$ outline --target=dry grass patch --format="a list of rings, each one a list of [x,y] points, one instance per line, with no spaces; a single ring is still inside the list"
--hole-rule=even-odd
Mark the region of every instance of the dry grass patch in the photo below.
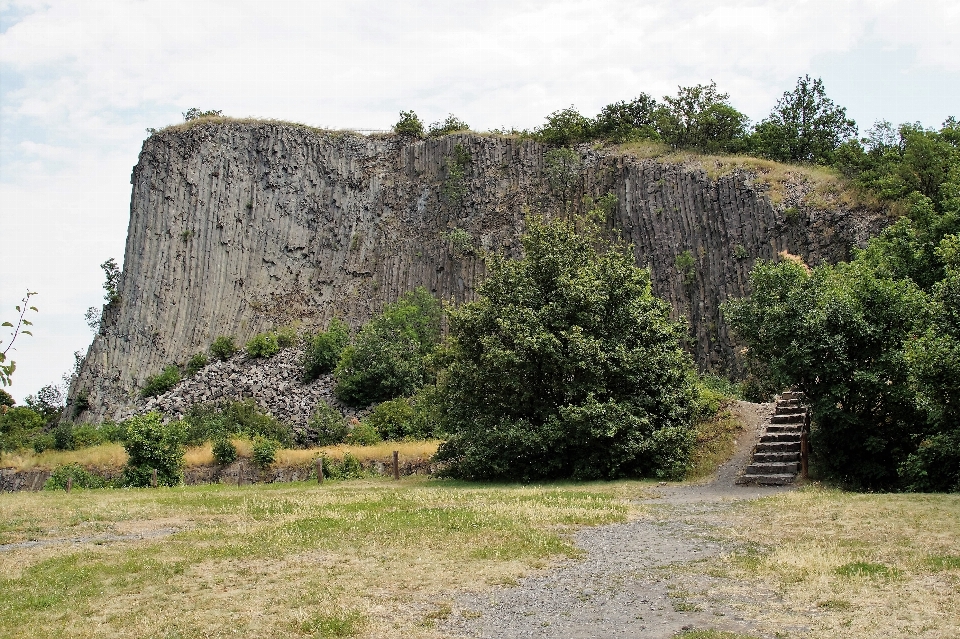
[[[24,471],[35,469],[51,470],[62,465],[73,464],[78,464],[87,468],[109,470],[116,470],[121,468],[126,464],[127,455],[122,445],[113,443],[95,446],[73,451],[66,451],[48,450],[38,454],[31,451],[20,451],[13,453],[0,453],[0,467]]]
[[[809,627],[809,637],[878,639],[896,636],[943,638],[960,636],[960,495],[852,494],[812,487],[801,491],[781,494],[731,511],[715,521],[719,533],[745,549],[710,565],[706,574],[715,578],[712,597],[744,601],[749,614],[770,632],[789,627]],[[773,592],[775,597],[756,600],[756,592]],[[687,575],[697,583],[703,578]]]
[[[11,637],[188,637],[438,636],[432,622],[450,608],[453,590],[485,588],[494,583],[507,583],[557,557],[577,555],[568,533],[577,527],[625,520],[628,508],[618,497],[642,497],[641,483],[533,486],[483,486],[410,477],[399,482],[384,480],[244,486],[212,485],[174,488],[15,494],[0,499],[0,544],[39,538],[48,546],[7,548],[0,553],[0,634]],[[123,540],[75,543],[72,538],[127,534]],[[151,537],[149,532],[172,528],[179,532]]]

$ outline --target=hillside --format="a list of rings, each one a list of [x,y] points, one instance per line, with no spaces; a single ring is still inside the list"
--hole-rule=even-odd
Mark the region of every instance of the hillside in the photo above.
[[[558,180],[547,180],[544,145],[528,139],[464,133],[423,140],[319,130],[292,124],[216,118],[192,122],[158,132],[146,140],[132,175],[131,211],[119,299],[105,309],[103,321],[70,392],[71,402],[82,392],[90,404],[82,419],[91,422],[120,415],[149,376],[206,348],[219,335],[235,335],[240,343],[258,332],[288,323],[320,327],[336,315],[356,327],[405,291],[421,285],[454,304],[470,300],[484,273],[481,251],[516,255],[525,215],[558,215],[610,193],[617,197],[606,222],[634,246],[638,263],[651,268],[654,291],[691,322],[691,350],[701,369],[735,370],[735,346],[718,310],[723,299],[744,294],[752,264],[787,250],[810,263],[841,260],[886,223],[883,212],[857,204],[828,173],[747,159],[663,154],[662,149],[641,146],[577,147],[577,159]]]

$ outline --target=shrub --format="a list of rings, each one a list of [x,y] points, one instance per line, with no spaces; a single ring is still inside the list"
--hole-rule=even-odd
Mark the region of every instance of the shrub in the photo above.
[[[252,445],[252,452],[251,456],[253,461],[261,470],[266,468],[274,462],[276,454],[281,446],[279,442],[273,439],[260,436],[256,436],[253,440]]]
[[[126,432],[123,445],[128,455],[127,464],[123,472],[123,484],[135,487],[145,487],[150,486],[153,469],[157,471],[158,485],[173,486],[178,485],[182,480],[183,459],[184,451],[182,443],[184,436],[184,425],[180,422],[162,423],[161,415],[155,412],[133,417],[125,422]]]
[[[386,440],[400,440],[410,437],[412,433],[414,412],[409,400],[403,398],[399,398],[378,404],[365,421]]]
[[[205,354],[201,352],[191,357],[186,366],[186,372],[187,376],[193,376],[203,368],[208,365],[208,359]]]
[[[181,377],[179,369],[176,365],[170,365],[164,369],[161,373],[148,377],[145,384],[140,393],[142,397],[146,398],[159,395],[173,388],[176,384],[180,382]]]
[[[353,406],[362,406],[404,395],[411,395],[429,379],[429,358],[436,350],[439,343],[442,308],[439,302],[421,286],[400,298],[395,304],[388,305],[383,313],[366,324],[359,333],[354,345],[345,349],[337,366],[335,394],[343,401]]]
[[[212,343],[209,350],[212,357],[222,361],[227,360],[235,354],[237,350],[233,336],[220,336]]]
[[[428,134],[432,137],[439,137],[451,133],[462,131],[469,131],[469,125],[452,114],[449,114],[445,120],[436,122],[430,125]]]
[[[226,465],[235,461],[238,457],[238,452],[236,447],[228,437],[222,436],[213,440],[212,447],[213,456],[216,463],[222,465]]]
[[[200,445],[204,442],[232,436],[253,437],[258,435],[276,440],[286,446],[292,444],[292,434],[289,427],[262,410],[251,398],[243,401],[232,401],[201,403],[191,406],[184,417],[184,426],[185,430],[184,443],[190,446]]]
[[[73,432],[73,425],[69,423],[62,423],[53,428],[50,432],[53,438],[53,449],[64,451],[74,449]]]
[[[297,333],[295,328],[291,326],[284,326],[277,329],[275,332],[277,343],[280,348],[287,348],[293,346],[297,340]]]
[[[266,333],[261,333],[255,336],[246,344],[245,349],[248,355],[253,358],[263,358],[270,357],[279,352],[280,348],[276,334],[271,332]]]
[[[54,437],[49,433],[38,433],[32,440],[32,447],[35,453],[39,454],[47,450],[54,448]]]
[[[341,443],[345,440],[348,433],[348,429],[346,421],[339,411],[324,401],[321,401],[309,422],[309,426],[315,433],[315,445],[324,446],[333,445]]]
[[[321,458],[325,477],[337,480],[360,478],[365,475],[364,469],[359,459],[349,453],[345,453],[343,458],[339,463],[324,456]]]
[[[302,363],[304,369],[303,378],[306,383],[315,379],[321,375],[333,371],[343,351],[349,344],[350,339],[349,328],[345,323],[335,317],[330,323],[326,331],[317,334],[307,338],[307,346],[303,356]]]
[[[524,257],[518,260],[492,259],[477,299],[452,313],[450,365],[438,382],[445,431],[451,434],[436,453],[455,477],[529,480],[535,478],[612,478],[628,476],[682,477],[686,469],[693,440],[693,410],[692,363],[679,344],[685,332],[682,324],[670,322],[668,305],[652,296],[649,272],[636,267],[633,253],[626,247],[603,242],[595,226],[578,232],[570,222],[558,221],[546,223],[531,219],[523,239]]]
[[[424,127],[422,122],[415,112],[411,111],[400,111],[400,118],[393,128],[394,132],[400,135],[407,135],[419,138],[424,136]]]
[[[44,490],[66,490],[68,479],[72,478],[72,488],[78,488],[90,489],[97,488],[103,488],[109,485],[108,481],[102,477],[91,473],[78,464],[66,464],[58,467],[53,471],[43,487]]]
[[[43,417],[33,410],[26,407],[13,407],[0,414],[0,451],[13,451],[29,447],[35,436],[39,435],[44,422]]]
[[[346,438],[346,443],[353,445],[364,446],[374,445],[382,441],[380,433],[370,424],[366,421],[355,421]]]

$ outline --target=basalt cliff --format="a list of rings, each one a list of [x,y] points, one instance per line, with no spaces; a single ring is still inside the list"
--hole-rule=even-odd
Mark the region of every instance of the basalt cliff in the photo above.
[[[756,259],[772,259],[785,250],[811,264],[842,259],[886,223],[883,213],[847,204],[836,190],[818,185],[808,172],[779,168],[775,179],[760,165],[713,158],[650,159],[622,147],[580,147],[560,177],[545,164],[546,147],[530,139],[465,133],[427,139],[324,131],[283,123],[220,120],[172,127],[148,137],[133,172],[129,227],[118,299],[105,308],[101,325],[70,390],[70,402],[86,397],[85,422],[128,414],[146,377],[206,349],[219,335],[234,335],[239,345],[258,332],[297,321],[301,327],[324,326],[334,315],[357,327],[402,293],[421,285],[454,304],[472,300],[484,274],[482,254],[494,252],[516,257],[526,216],[566,215],[612,193],[617,203],[608,210],[607,226],[633,245],[638,264],[650,268],[654,291],[690,322],[690,349],[700,369],[736,371],[736,345],[719,312],[722,301],[747,293],[749,271]]]

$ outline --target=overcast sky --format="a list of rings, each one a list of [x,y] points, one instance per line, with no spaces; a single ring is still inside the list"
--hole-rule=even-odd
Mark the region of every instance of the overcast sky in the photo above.
[[[401,110],[414,109],[427,124],[453,113],[478,130],[500,127],[534,128],[551,112],[572,105],[591,117],[605,104],[646,92],[658,98],[683,86],[715,80],[737,108],[758,122],[803,73],[823,78],[828,93],[865,131],[875,120],[914,121],[938,128],[947,116],[960,114],[960,3],[955,0],[793,1],[586,0],[572,1],[326,1],[83,0],[59,2],[0,0],[0,321],[12,319],[14,306],[27,288],[36,291],[35,337],[19,340],[12,355],[18,366],[10,392],[19,400],[71,369],[74,350],[85,351],[93,336],[82,319],[86,308],[103,303],[101,261],[123,256],[129,208],[130,174],[148,128],[177,123],[187,108],[222,109],[225,115],[286,119],[331,128],[389,129]]]

